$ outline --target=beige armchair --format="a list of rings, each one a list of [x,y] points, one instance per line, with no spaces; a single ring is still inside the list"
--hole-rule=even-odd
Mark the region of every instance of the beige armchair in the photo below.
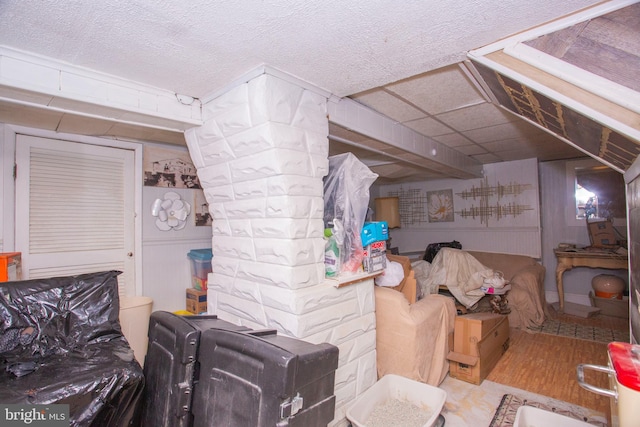
[[[440,295],[429,295],[413,304],[409,303],[405,294],[415,299],[416,286],[412,270],[398,289],[375,286],[376,317],[377,370],[379,378],[387,374],[395,374],[436,386],[444,380],[449,368],[447,357],[449,350],[449,335],[453,332],[456,310],[453,298]]]
[[[541,326],[548,314],[548,310],[546,302],[544,285],[545,267],[540,264],[532,257],[520,255],[474,251],[469,251],[469,253],[482,264],[489,268],[503,272],[505,278],[509,280],[512,289],[507,293],[508,306],[511,311],[508,316],[510,327],[526,329]]]

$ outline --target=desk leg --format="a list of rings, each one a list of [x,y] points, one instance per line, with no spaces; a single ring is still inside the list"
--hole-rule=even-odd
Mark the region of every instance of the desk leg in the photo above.
[[[556,277],[557,287],[559,299],[559,312],[562,313],[564,312],[564,300],[563,279],[563,275],[566,270],[570,270],[572,266],[569,266],[558,260],[556,271]]]

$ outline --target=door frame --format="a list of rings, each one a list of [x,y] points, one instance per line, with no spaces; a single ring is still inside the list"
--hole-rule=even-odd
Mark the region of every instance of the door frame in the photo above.
[[[134,190],[134,248],[135,252],[134,261],[135,268],[134,281],[135,295],[142,295],[142,275],[142,191],[143,175],[142,168],[143,144],[134,142],[102,138],[73,134],[59,133],[52,131],[8,124],[0,125],[0,151],[2,155],[0,170],[2,174],[0,181],[2,185],[2,195],[0,219],[2,223],[2,252],[15,251],[15,182],[13,178],[13,173],[15,161],[16,134],[21,134],[52,139],[130,150],[134,152],[134,179],[136,183]]]

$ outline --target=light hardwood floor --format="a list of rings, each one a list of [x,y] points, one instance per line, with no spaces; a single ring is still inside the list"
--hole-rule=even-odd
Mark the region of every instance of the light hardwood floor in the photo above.
[[[533,333],[511,328],[510,346],[486,379],[494,382],[518,388],[606,413],[610,404],[609,399],[580,387],[577,381],[576,368],[578,364],[584,363],[607,366],[607,344],[539,333]],[[628,329],[628,319],[599,315],[587,319],[565,315],[558,315],[551,307],[549,311],[551,319],[561,319],[569,322],[592,326],[622,330]],[[586,381],[598,387],[609,388],[607,374],[585,371]]]

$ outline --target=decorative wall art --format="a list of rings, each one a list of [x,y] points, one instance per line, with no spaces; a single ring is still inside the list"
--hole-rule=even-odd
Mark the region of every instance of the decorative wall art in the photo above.
[[[399,197],[399,207],[400,221],[402,226],[414,225],[428,222],[427,217],[427,210],[425,209],[426,201],[426,196],[424,192],[419,189],[413,189],[405,190],[401,187],[397,190],[389,191],[388,196],[391,197]]]
[[[430,191],[425,194],[427,194],[428,222],[454,222],[454,211],[453,192],[452,188],[447,190]]]
[[[174,192],[167,192],[162,199],[156,199],[153,203],[151,209],[152,216],[156,217],[156,227],[162,231],[181,230],[186,226],[187,219],[191,211],[191,205],[187,202],[181,199],[180,195]]]
[[[506,162],[484,165],[483,178],[467,180],[444,180],[404,185],[391,185],[380,195],[394,197],[398,197],[401,227],[410,227],[423,228],[426,224],[439,229],[454,228],[458,230],[462,227],[471,229],[492,227],[505,228],[539,227],[537,178],[537,159],[528,159],[523,161]]]
[[[184,151],[167,149],[150,146],[145,146],[143,158],[144,176],[144,186],[150,186],[172,188],[186,188],[201,189],[194,164],[192,162],[188,151]]]
[[[508,184],[504,185],[498,182],[497,185],[489,185],[487,176],[480,181],[478,186],[474,185],[469,188],[455,194],[465,200],[469,200],[478,204],[473,204],[469,207],[455,213],[462,217],[479,220],[482,225],[489,226],[489,218],[498,221],[502,220],[506,217],[515,217],[521,215],[527,210],[534,210],[531,206],[518,203],[514,201],[505,201],[505,199],[511,199],[521,194],[525,191],[534,188],[529,184],[523,184],[512,182]]]

